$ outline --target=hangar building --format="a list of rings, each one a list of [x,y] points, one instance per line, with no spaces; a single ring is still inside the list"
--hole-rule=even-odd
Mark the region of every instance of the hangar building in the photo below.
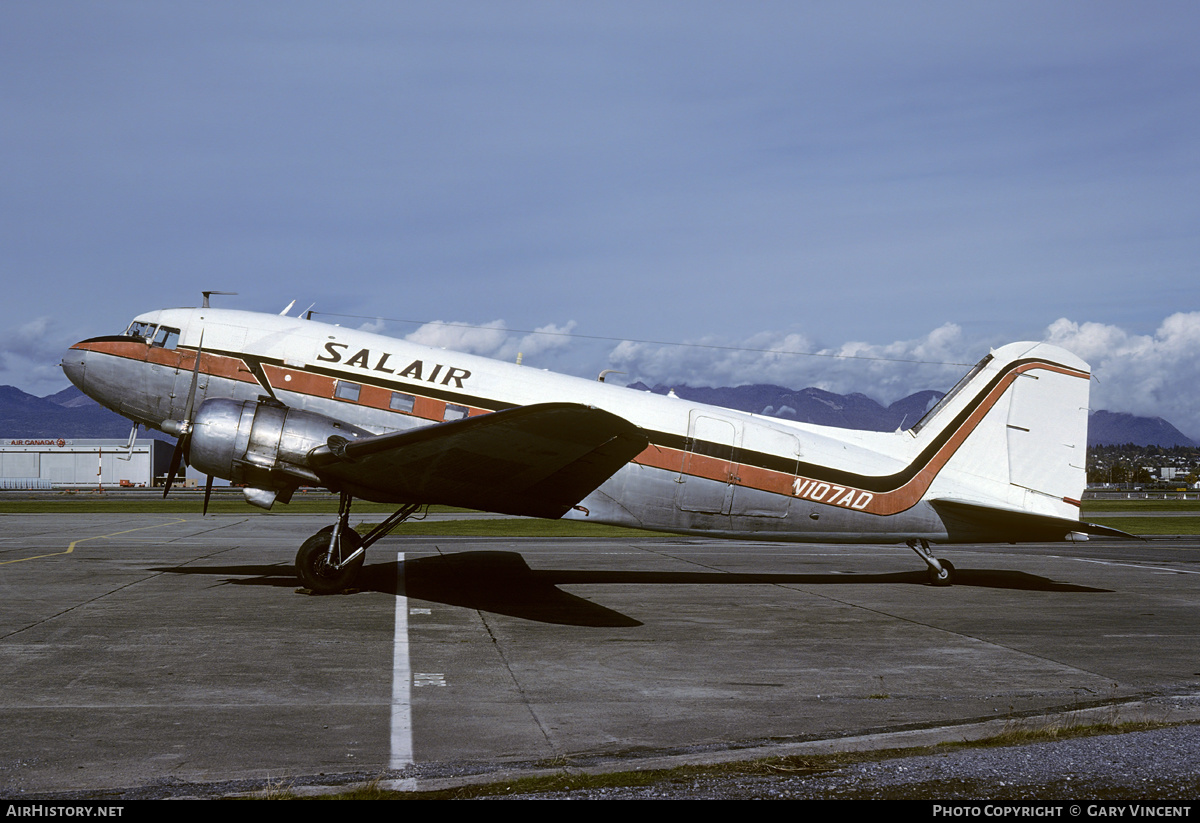
[[[32,438],[0,438],[0,489],[39,489],[81,487],[153,487],[156,478],[164,476],[168,470],[173,446],[168,443],[148,438],[138,440],[130,450],[126,439]]]

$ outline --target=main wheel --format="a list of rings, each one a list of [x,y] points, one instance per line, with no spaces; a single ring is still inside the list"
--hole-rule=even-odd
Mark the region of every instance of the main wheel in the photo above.
[[[928,568],[928,572],[930,585],[942,587],[952,585],[954,581],[955,571],[954,567],[948,560],[938,558],[938,561],[943,568],[943,573],[939,574],[936,570],[931,567]]]
[[[299,549],[295,563],[297,575],[306,588],[321,594],[335,593],[351,586],[364,562],[365,554],[359,556],[352,562],[339,569],[326,562],[333,526],[329,526],[307,539]],[[339,550],[334,554],[344,558],[355,552],[362,544],[362,540],[353,529],[345,528],[339,535]]]

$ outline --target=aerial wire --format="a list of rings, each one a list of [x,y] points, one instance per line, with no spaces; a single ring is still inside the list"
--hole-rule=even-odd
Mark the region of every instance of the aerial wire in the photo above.
[[[969,363],[843,354],[823,352],[807,352],[737,346],[636,339],[631,338],[578,334],[567,332],[519,329],[456,322],[428,321],[312,311],[310,315],[355,319],[379,322],[402,323],[420,326],[440,326],[497,331],[508,333],[533,334],[610,342],[626,342],[642,344],[727,351],[736,351],[840,359],[850,359],[883,362],[953,366],[968,367],[975,364]]]

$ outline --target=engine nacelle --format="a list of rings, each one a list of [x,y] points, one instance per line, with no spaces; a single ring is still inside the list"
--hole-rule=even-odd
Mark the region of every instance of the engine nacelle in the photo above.
[[[324,445],[333,434],[351,440],[372,434],[365,430],[318,413],[293,409],[266,397],[254,402],[216,398],[205,401],[198,410],[193,421],[188,461],[199,471],[246,486],[246,501],[263,508],[269,508],[277,497],[287,503],[297,486],[304,484],[322,485],[320,478],[307,467],[307,455],[314,448]]]

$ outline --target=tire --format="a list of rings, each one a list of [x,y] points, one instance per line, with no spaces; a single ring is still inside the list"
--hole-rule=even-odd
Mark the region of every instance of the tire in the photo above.
[[[305,588],[319,594],[329,594],[342,591],[352,585],[365,559],[365,554],[361,555],[348,565],[340,569],[335,569],[326,563],[326,558],[333,526],[329,526],[307,539],[299,549],[295,562],[297,575]],[[352,529],[343,529],[340,538],[340,554],[344,557],[350,555],[362,545],[361,537]]]
[[[938,558],[938,562],[942,565],[945,573],[941,577],[931,566],[928,570],[930,585],[938,587],[945,587],[953,585],[955,576],[955,571],[954,567],[948,560]]]

